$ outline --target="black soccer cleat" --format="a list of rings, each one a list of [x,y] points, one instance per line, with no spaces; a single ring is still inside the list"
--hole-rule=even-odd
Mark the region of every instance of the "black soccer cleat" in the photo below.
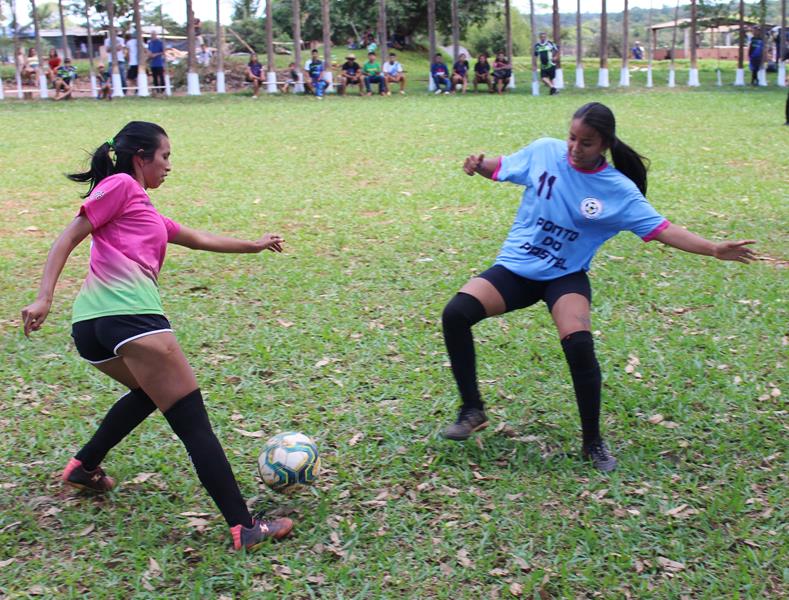
[[[473,408],[461,407],[456,421],[445,428],[443,432],[443,437],[450,440],[461,441],[468,439],[472,433],[479,431],[488,426],[489,422],[483,409]]]
[[[582,451],[584,459],[591,461],[594,468],[602,472],[610,472],[616,469],[617,465],[617,460],[611,454],[605,443],[601,438],[590,444],[583,446]]]

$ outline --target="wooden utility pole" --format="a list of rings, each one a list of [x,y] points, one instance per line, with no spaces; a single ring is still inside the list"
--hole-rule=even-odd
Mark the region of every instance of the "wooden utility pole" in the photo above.
[[[511,4],[510,0],[505,0],[505,44],[506,46],[505,51],[511,64],[513,59],[512,54],[513,53],[512,46],[512,33],[511,10]]]
[[[58,0],[58,5],[60,25],[61,32],[62,38],[63,60],[71,56],[70,55],[67,39],[66,32],[62,0]],[[40,57],[40,59],[44,57]]]
[[[378,23],[378,31],[380,55],[381,59],[381,64],[383,64],[388,45],[388,32],[387,23],[386,4],[386,0],[379,0]]]
[[[458,60],[459,48],[459,27],[458,4],[458,0],[451,0],[450,6],[451,10],[452,45],[453,49],[453,63]]]
[[[224,51],[225,45],[224,28],[221,22],[220,5],[222,0],[216,0],[216,33],[217,55],[217,73],[224,73]]]
[[[600,46],[600,60],[599,64],[601,69],[608,69],[608,45],[607,38],[608,34],[607,29],[607,13],[606,0],[602,0],[602,6],[600,22],[601,31]]]
[[[554,44],[559,48],[556,58],[555,64],[557,69],[561,69],[561,37],[560,16],[558,0],[553,0],[552,19],[552,35]]]
[[[322,17],[323,25],[324,66],[326,70],[331,70],[331,38],[330,31],[331,33],[330,11],[329,0],[321,0]]]

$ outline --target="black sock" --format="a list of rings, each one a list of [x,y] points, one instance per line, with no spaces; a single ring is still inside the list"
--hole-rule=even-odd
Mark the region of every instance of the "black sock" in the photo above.
[[[594,341],[590,331],[579,331],[566,336],[561,342],[571,373],[581,420],[584,446],[600,439],[599,423],[601,400],[601,371],[594,350]]]
[[[153,412],[157,408],[153,402],[142,389],[138,388],[130,391],[119,399],[109,410],[89,442],[74,457],[81,461],[84,468],[89,471],[94,470],[101,462],[107,453]]]
[[[243,499],[229,463],[221,445],[213,431],[205,408],[200,390],[196,389],[175,403],[164,415],[175,433],[180,438],[187,450],[199,479],[214,501],[230,527],[240,524],[247,527],[252,527],[252,518]]]
[[[478,322],[486,317],[485,309],[478,299],[468,294],[458,293],[452,298],[443,311],[442,320],[444,339],[453,372],[462,400],[463,408],[474,408],[483,409],[483,405],[477,383],[474,342],[471,327]]]

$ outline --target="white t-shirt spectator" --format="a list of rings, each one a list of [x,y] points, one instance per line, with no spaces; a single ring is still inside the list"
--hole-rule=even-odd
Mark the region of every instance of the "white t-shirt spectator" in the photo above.
[[[198,50],[197,55],[197,60],[199,65],[208,67],[211,63],[212,53],[210,49],[206,48],[205,50]]]
[[[116,50],[115,54],[119,63],[125,63],[124,49],[125,47],[124,40],[118,35],[116,42]],[[108,36],[105,40],[104,47],[107,52],[107,59],[109,63],[113,62],[113,57],[110,51],[111,45],[111,38]]]
[[[403,68],[401,64],[397,61],[393,62],[388,61],[383,64],[382,70],[385,75],[395,76],[403,72]]]
[[[137,41],[135,37],[126,42],[126,47],[128,50],[128,62],[129,66],[138,66],[138,60]]]

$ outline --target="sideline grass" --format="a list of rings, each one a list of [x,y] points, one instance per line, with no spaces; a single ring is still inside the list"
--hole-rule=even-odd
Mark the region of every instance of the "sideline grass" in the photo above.
[[[0,156],[2,345],[0,349],[0,597],[442,598],[523,597],[774,598],[787,594],[786,469],[787,263],[742,266],[679,253],[623,234],[605,245],[593,266],[596,341],[604,374],[604,427],[621,464],[611,477],[600,476],[576,458],[578,421],[566,368],[546,311],[538,306],[475,327],[483,391],[494,423],[474,441],[458,445],[438,439],[438,430],[454,416],[456,395],[441,341],[439,316],[444,303],[470,275],[490,265],[514,215],[520,197],[518,188],[463,176],[459,166],[468,152],[506,153],[544,134],[563,138],[570,113],[586,100],[602,99],[614,109],[622,138],[653,160],[649,198],[667,217],[709,237],[757,238],[760,252],[786,260],[789,225],[783,92],[772,90],[681,93],[657,90],[650,93],[571,92],[552,98],[527,96],[369,99],[217,98],[54,104],[0,104]],[[87,243],[66,266],[46,328],[29,341],[19,331],[18,310],[33,297],[48,246],[79,206],[78,189],[61,175],[80,166],[81,156],[133,118],[157,121],[170,133],[174,172],[152,198],[161,212],[192,226],[244,236],[277,230],[287,238],[287,254],[236,257],[171,249],[161,279],[163,300],[208,400],[211,417],[247,496],[258,495],[255,510],[294,512],[295,536],[252,556],[230,554],[227,531],[162,418],[154,416],[108,457],[106,467],[122,484],[105,500],[91,500],[62,490],[55,476],[121,391],[78,359],[68,336],[69,306],[87,268]],[[255,458],[262,441],[238,433],[299,429],[317,438],[327,470],[317,489],[292,498],[272,496],[256,484]]]

